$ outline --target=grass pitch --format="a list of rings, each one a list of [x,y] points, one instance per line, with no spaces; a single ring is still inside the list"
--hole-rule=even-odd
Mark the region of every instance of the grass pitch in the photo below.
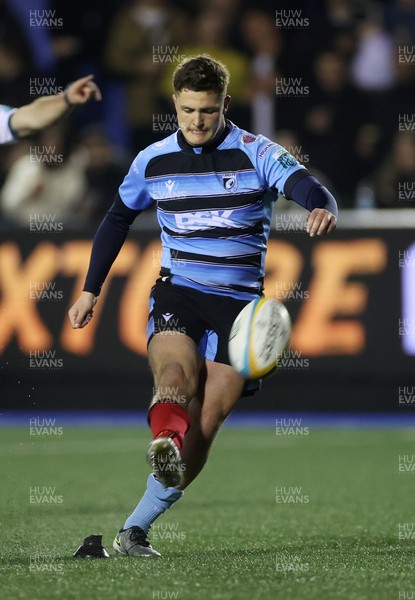
[[[40,600],[94,599],[260,600],[264,599],[303,600],[391,600],[415,597],[415,551],[411,531],[415,527],[414,494],[415,471],[399,472],[399,455],[413,456],[415,437],[414,430],[387,430],[311,429],[308,435],[276,435],[275,429],[223,429],[219,435],[207,466],[179,503],[158,520],[152,534],[152,545],[164,554],[161,559],[113,558],[112,539],[140,497],[149,471],[143,457],[150,433],[143,429],[63,429],[63,435],[51,437],[29,436],[29,427],[1,430],[0,455],[1,488],[0,507],[1,536],[0,591],[1,598]],[[102,532],[105,545],[112,555],[110,560],[72,559],[72,554],[87,535]]]

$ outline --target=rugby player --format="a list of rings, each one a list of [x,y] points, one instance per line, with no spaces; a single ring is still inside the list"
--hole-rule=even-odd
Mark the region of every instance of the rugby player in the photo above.
[[[151,524],[183,495],[183,491],[201,471],[216,433],[241,396],[257,390],[260,383],[247,381],[230,366],[227,350],[229,333],[234,319],[247,303],[262,294],[265,256],[273,205],[279,192],[308,210],[307,231],[310,236],[322,236],[333,230],[336,224],[337,204],[331,193],[283,148],[265,137],[242,130],[226,118],[231,99],[227,93],[229,74],[226,67],[206,54],[184,59],[173,74],[174,101],[179,128],[175,133],[139,152],[119,189],[115,201],[96,233],[84,290],[68,313],[73,328],[82,328],[88,324],[103,283],[136,216],[154,203],[157,207],[163,249],[160,275],[151,291],[148,327],[148,356],[154,379],[155,393],[148,412],[148,421],[154,437],[147,450],[147,459],[152,469],[144,495],[115,538],[113,546],[118,553],[134,556],[160,556],[146,538]]]
[[[63,93],[55,95],[38,98],[28,105],[17,108],[0,105],[0,144],[6,144],[31,135],[51,125],[75,107],[86,103],[92,99],[101,100],[101,94],[99,89],[93,81],[93,75],[89,75],[75,81],[68,85]]]

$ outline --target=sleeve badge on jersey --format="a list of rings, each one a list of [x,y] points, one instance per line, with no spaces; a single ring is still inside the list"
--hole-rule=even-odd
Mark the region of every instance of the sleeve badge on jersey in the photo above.
[[[277,146],[275,142],[269,142],[259,151],[258,156],[259,158],[263,158],[270,148]]]
[[[251,135],[243,135],[242,137],[242,141],[244,144],[247,143],[251,143],[255,141],[256,139],[257,138]]]
[[[288,167],[297,165],[299,163],[298,162],[295,157],[286,150],[283,147],[272,155],[274,159],[276,159],[284,168],[288,168]]]
[[[224,188],[228,191],[232,191],[236,190],[237,186],[237,182],[236,173],[225,173],[227,174],[222,174],[222,181]]]

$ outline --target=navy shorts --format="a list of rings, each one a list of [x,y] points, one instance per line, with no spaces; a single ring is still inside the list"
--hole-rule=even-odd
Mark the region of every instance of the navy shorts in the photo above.
[[[162,277],[157,280],[150,293],[149,308],[149,315],[147,331],[147,346],[154,334],[170,331],[175,331],[185,334],[194,340],[202,357],[215,362],[230,365],[228,350],[228,343],[231,327],[239,312],[250,302],[216,294],[208,294],[191,288],[170,283],[169,277]],[[261,388],[261,380],[248,380],[242,396],[251,395]]]

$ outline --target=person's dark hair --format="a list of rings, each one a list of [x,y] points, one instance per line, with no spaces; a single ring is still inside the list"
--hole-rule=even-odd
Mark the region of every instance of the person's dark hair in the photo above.
[[[173,73],[173,87],[175,92],[180,92],[185,89],[193,91],[211,91],[222,94],[226,94],[228,83],[229,85],[230,75],[227,67],[207,54],[189,57],[182,60]]]

